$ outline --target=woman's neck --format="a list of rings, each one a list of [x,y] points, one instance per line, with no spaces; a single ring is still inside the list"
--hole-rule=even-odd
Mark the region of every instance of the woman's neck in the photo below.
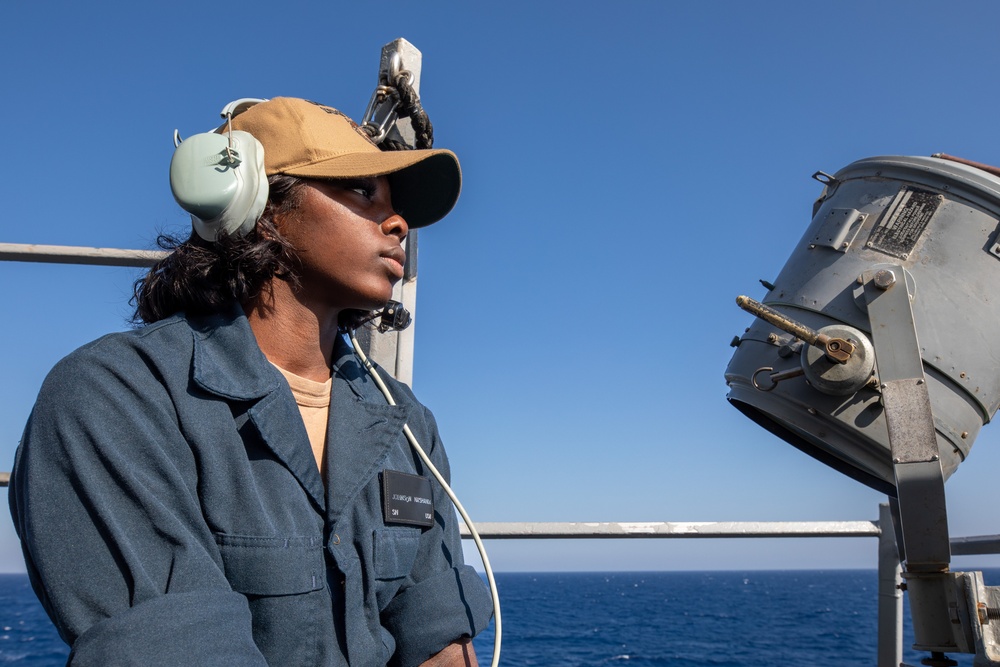
[[[304,303],[296,296],[289,285],[283,281],[275,280],[270,283],[256,300],[243,306],[249,323],[261,350],[272,363],[298,376],[321,382],[326,381],[330,377],[333,348],[338,331],[339,311],[326,307],[321,307]]]

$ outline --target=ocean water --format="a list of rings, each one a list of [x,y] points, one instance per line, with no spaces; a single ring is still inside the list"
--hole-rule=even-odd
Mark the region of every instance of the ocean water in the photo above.
[[[35,667],[54,667],[65,664],[70,650],[59,637],[31,588],[26,574],[0,574],[0,665],[19,665]]]
[[[507,667],[554,666],[577,667],[802,667],[876,665],[877,574],[873,569],[839,571],[659,572],[496,574],[503,612],[503,647],[501,664]],[[0,574],[0,666],[51,667],[65,664],[69,651],[56,633],[30,588],[25,574]],[[492,627],[474,641],[481,664],[488,666],[492,652]],[[926,655],[906,650],[904,659],[915,666]],[[1000,581],[1000,570],[986,571],[987,584]],[[971,656],[954,656],[963,667],[972,664]],[[905,644],[913,643],[907,618]]]
[[[546,666],[585,667],[801,667],[877,665],[877,572],[873,570],[833,571],[659,572],[497,574],[503,617],[502,665],[513,667]],[[474,640],[480,665],[489,665],[493,641],[492,627]],[[904,648],[913,642],[908,612],[904,604]],[[929,654],[904,650],[904,660],[915,666]],[[984,571],[987,585],[998,584],[1000,570]],[[972,656],[949,655],[964,667],[972,666]]]

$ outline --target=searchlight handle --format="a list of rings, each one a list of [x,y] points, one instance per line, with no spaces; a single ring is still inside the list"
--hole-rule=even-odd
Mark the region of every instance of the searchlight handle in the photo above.
[[[847,364],[855,350],[855,343],[845,339],[826,335],[816,331],[749,297],[741,295],[737,297],[736,302],[740,308],[784,331],[802,340],[806,343],[822,350],[830,361],[841,364]]]

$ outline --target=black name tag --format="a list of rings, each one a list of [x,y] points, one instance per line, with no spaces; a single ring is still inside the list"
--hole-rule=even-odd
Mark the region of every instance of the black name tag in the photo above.
[[[430,480],[425,477],[385,469],[381,474],[383,502],[383,518],[385,523],[397,523],[430,527],[434,525],[434,511]]]

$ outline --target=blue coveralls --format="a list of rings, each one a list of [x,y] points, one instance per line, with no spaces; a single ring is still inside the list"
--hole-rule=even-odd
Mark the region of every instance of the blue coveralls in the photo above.
[[[455,513],[440,486],[433,481],[434,524],[430,529],[384,522],[379,475],[384,469],[428,476],[403,436],[402,425],[407,423],[446,479],[449,465],[433,418],[405,386],[385,376],[398,406],[390,407],[340,336],[334,354],[325,489],[300,414],[286,382],[264,357],[238,304],[226,313],[203,318],[175,316],[135,331],[108,335],[81,348],[57,364],[44,382],[18,450],[8,495],[33,586],[63,638],[72,646],[70,665],[415,665],[459,638],[476,635],[488,622],[492,607],[483,581],[463,560]]]

